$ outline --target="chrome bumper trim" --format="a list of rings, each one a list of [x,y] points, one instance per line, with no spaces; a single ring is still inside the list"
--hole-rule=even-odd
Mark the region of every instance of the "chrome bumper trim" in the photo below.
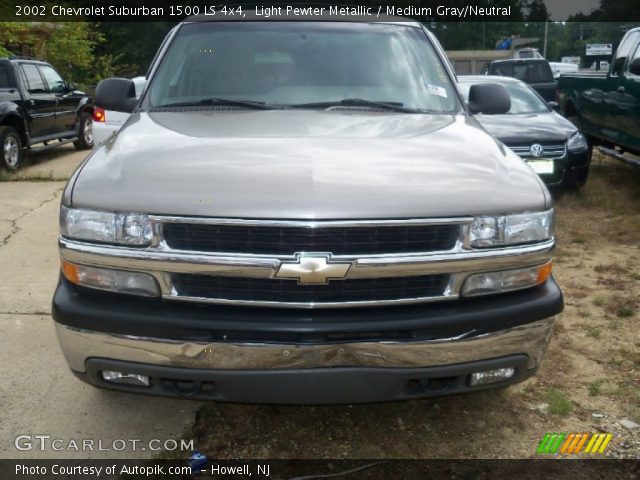
[[[266,257],[238,254],[198,253],[157,248],[141,248],[93,244],[60,237],[59,244],[61,257],[71,262],[87,265],[138,271],[156,271],[176,273],[187,273],[258,278],[273,278],[283,261],[296,261],[296,255]],[[546,263],[551,259],[554,243],[553,239],[537,244],[496,249],[476,250],[457,249],[453,251],[389,256],[359,256],[331,255],[332,260],[351,261],[352,265],[345,278],[376,278],[464,272],[474,273],[486,271],[525,267]]]
[[[93,244],[60,238],[59,245],[62,258],[71,262],[89,265],[139,271],[160,271],[176,273],[191,273],[259,278],[273,278],[283,261],[295,261],[296,255],[267,257],[236,254],[198,253],[148,248],[147,249]],[[554,239],[539,244],[488,250],[466,250],[420,254],[388,256],[355,256],[333,255],[331,259],[354,262],[345,278],[375,278],[463,272],[476,272],[528,266],[545,263],[551,259],[551,254],[554,247]]]
[[[437,274],[449,274],[449,283],[440,296],[418,297],[384,300],[311,303],[238,300],[219,298],[180,296],[172,284],[171,273],[183,273],[264,279],[273,279],[283,262],[295,260],[297,256],[256,256],[241,254],[196,253],[169,249],[162,243],[154,247],[144,248],[93,244],[61,238],[59,240],[60,254],[63,259],[78,264],[148,273],[154,276],[160,287],[162,297],[168,300],[205,303],[286,308],[324,308],[414,304],[457,299],[463,284],[468,275],[481,272],[541,265],[550,261],[554,245],[554,239],[539,244],[483,250],[466,250],[460,242],[452,251],[430,253],[384,256],[330,256],[336,261],[352,263],[344,279],[366,279],[404,277]]]
[[[292,344],[196,342],[110,334],[73,328],[56,323],[56,331],[64,354],[71,369],[78,372],[85,372],[86,359],[99,358],[186,368],[237,370],[303,369],[327,367],[384,367],[403,368],[441,366],[489,359],[516,354],[525,354],[529,357],[528,368],[533,369],[538,367],[546,350],[553,328],[555,316],[513,328],[476,336],[473,330],[457,337],[426,341],[406,342],[390,341],[341,343],[314,345]]]

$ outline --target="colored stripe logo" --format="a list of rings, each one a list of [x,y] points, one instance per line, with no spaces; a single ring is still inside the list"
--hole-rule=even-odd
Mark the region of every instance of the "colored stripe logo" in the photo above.
[[[539,445],[536,451],[537,454],[556,454],[560,453],[567,454],[577,454],[581,453],[594,454],[600,454],[604,453],[607,446],[612,438],[612,434],[608,433],[555,433],[546,433]]]

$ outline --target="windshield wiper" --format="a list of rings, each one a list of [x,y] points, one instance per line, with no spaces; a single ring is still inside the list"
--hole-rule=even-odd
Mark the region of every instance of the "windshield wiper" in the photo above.
[[[265,110],[278,109],[282,107],[267,104],[264,102],[249,100],[239,100],[213,97],[191,102],[180,102],[167,104],[158,106],[158,108],[173,107],[211,106],[234,106]]]
[[[317,102],[288,105],[287,108],[315,108],[326,109],[339,106],[356,107],[368,107],[407,113],[425,113],[425,111],[406,107],[405,108],[401,102],[377,101],[373,101],[356,98],[349,98],[338,101]]]

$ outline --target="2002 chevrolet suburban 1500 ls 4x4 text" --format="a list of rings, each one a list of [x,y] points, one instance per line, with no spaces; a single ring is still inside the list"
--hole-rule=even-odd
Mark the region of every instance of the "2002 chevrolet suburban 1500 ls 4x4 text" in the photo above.
[[[535,173],[516,155],[486,133],[471,114],[507,112],[511,102],[503,87],[491,83],[473,86],[466,106],[456,87],[454,75],[439,43],[421,24],[391,19],[381,23],[214,21],[195,18],[179,25],[167,36],[148,72],[148,82],[138,101],[130,79],[106,79],[96,89],[96,104],[105,109],[134,112],[120,132],[93,153],[71,178],[62,198],[60,248],[62,274],[53,301],[53,315],[62,349],[73,373],[94,386],[134,392],[228,401],[275,403],[335,403],[380,401],[467,392],[519,382],[535,372],[547,347],[555,317],[563,308],[562,294],[551,275],[554,216],[549,192]]]

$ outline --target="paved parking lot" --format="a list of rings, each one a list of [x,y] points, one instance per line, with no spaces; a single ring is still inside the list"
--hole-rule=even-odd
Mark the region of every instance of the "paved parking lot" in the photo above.
[[[111,446],[114,439],[142,440],[178,438],[192,422],[197,403],[99,391],[80,382],[68,370],[56,340],[50,313],[50,303],[57,280],[59,267],[56,241],[58,233],[57,221],[59,201],[65,181],[0,182],[0,262],[2,274],[0,285],[0,408],[0,458],[38,458],[89,457],[93,458],[146,457],[153,455],[152,451],[101,451],[88,452],[40,450],[19,451],[14,448],[14,438],[18,435],[47,435],[66,441],[87,439],[102,440],[104,448]],[[44,155],[20,174],[34,178],[61,178],[69,175],[87,154],[64,147]]]

